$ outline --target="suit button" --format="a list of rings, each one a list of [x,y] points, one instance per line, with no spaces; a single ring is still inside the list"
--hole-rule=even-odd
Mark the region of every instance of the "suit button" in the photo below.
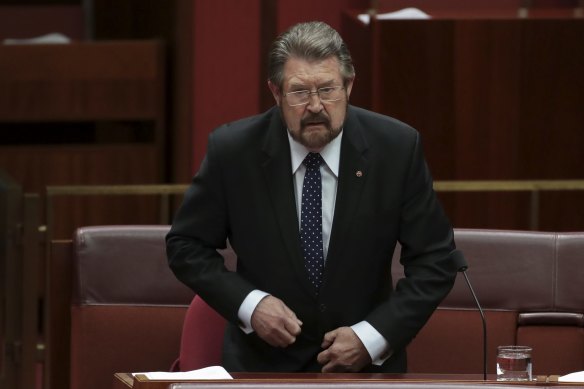
[[[327,308],[325,304],[320,304],[319,307],[320,312],[325,312]]]

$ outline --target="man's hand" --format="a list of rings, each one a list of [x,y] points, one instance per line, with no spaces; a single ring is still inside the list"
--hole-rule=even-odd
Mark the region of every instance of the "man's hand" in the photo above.
[[[296,317],[295,313],[291,310],[279,299],[270,295],[262,299],[253,312],[251,319],[251,325],[258,336],[269,344],[276,347],[286,347],[295,342],[296,336],[300,334],[302,322]]]
[[[317,358],[318,362],[323,366],[322,373],[333,372],[355,372],[359,371],[365,366],[371,363],[371,358],[367,350],[355,333],[350,327],[341,327],[325,334],[321,347],[325,350],[320,353]]]

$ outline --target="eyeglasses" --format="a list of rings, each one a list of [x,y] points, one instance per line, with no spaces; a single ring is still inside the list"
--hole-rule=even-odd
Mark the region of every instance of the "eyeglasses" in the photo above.
[[[342,99],[345,94],[341,91],[345,88],[342,86],[332,86],[330,87],[324,87],[320,88],[315,91],[303,90],[285,93],[283,95],[287,100],[288,105],[292,107],[305,105],[310,102],[310,95],[317,94],[319,98],[322,103],[333,103]]]

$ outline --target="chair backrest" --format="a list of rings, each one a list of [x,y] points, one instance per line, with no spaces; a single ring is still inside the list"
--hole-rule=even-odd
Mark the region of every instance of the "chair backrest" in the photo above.
[[[180,345],[181,330],[187,308],[193,297],[193,292],[177,280],[168,267],[165,250],[165,236],[170,226],[101,226],[78,229],[73,244],[73,300],[71,311],[71,389],[98,389],[110,387],[114,372],[167,371],[176,358]]]
[[[534,374],[561,374],[584,369],[584,294],[579,292],[584,274],[583,258],[584,246],[584,233],[565,233],[468,229],[455,229],[455,238],[458,248],[464,253],[469,264],[468,276],[485,312],[488,330],[488,372],[495,373],[495,350],[498,345],[513,344],[531,345],[534,349],[533,362]],[[482,373],[482,329],[480,317],[471,293],[462,276],[458,276],[454,288],[408,348],[408,366],[411,373]],[[392,271],[395,280],[403,274],[399,261],[395,260]]]
[[[195,296],[192,301],[187,312],[183,326],[179,357],[176,363],[173,367],[173,370],[188,371],[221,364],[221,352],[223,341],[223,336],[226,323],[225,319],[209,306],[199,296]],[[226,267],[231,271],[235,271],[236,267],[237,258],[235,253],[228,243],[227,249],[217,251],[223,256]]]
[[[199,369],[210,366],[221,365],[221,352],[223,341],[223,334],[226,323],[225,319],[205,303],[199,296],[195,296],[190,305],[185,318],[182,334],[178,364],[175,368],[181,371],[187,371]]]

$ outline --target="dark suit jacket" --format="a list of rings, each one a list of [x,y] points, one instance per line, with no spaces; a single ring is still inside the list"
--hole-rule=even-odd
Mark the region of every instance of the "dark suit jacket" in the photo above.
[[[206,158],[187,192],[167,238],[168,260],[174,273],[231,323],[226,330],[223,357],[224,366],[230,371],[307,371],[320,369],[315,359],[326,331],[366,320],[386,338],[395,352],[381,368],[369,367],[368,371],[405,372],[405,347],[417,333],[452,286],[457,272],[448,254],[454,249],[453,232],[432,188],[432,180],[424,159],[419,134],[412,128],[396,120],[349,105],[343,132],[336,204],[323,285],[317,297],[308,281],[301,252],[289,146],[285,125],[276,106],[263,114],[222,126],[210,134]],[[293,345],[284,349],[270,347],[254,334],[246,335],[238,327],[237,312],[243,300],[254,289],[263,290],[283,300],[303,322],[302,333]],[[396,240],[402,244],[402,261],[407,276],[392,288],[391,262]],[[237,272],[227,272],[216,249],[225,247],[227,238],[238,256]]]

